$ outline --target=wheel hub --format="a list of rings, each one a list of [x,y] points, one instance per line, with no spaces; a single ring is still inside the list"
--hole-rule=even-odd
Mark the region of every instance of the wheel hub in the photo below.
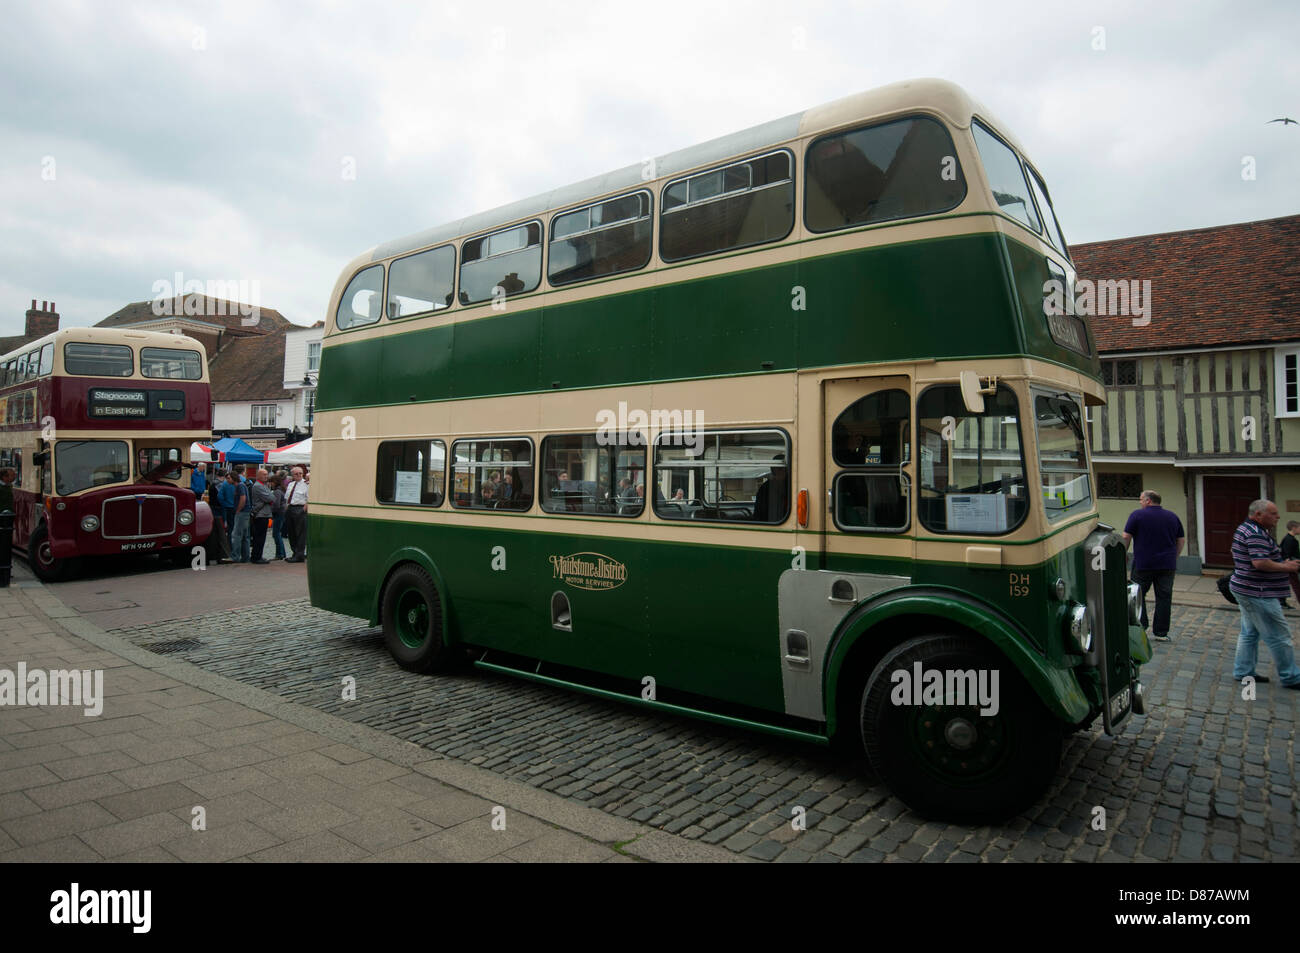
[[[974,745],[977,738],[976,726],[966,719],[959,717],[950,720],[944,728],[944,737],[948,744],[955,749],[963,751],[969,749]]]

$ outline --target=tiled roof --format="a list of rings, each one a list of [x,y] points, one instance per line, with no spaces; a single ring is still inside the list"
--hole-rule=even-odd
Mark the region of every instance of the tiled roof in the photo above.
[[[283,329],[277,332],[230,339],[210,362],[210,377],[212,400],[217,401],[276,400],[289,399],[294,395],[283,388],[283,372],[285,341]]]
[[[13,335],[15,336],[0,337],[0,354],[5,354],[11,351],[19,348],[30,341],[38,339],[35,337],[29,337],[25,334]]]
[[[192,294],[186,296],[180,307],[173,308],[178,316],[186,317],[185,304],[196,298],[201,300],[198,309],[199,313],[191,316],[196,321],[222,325],[230,331],[240,334],[271,334],[293,325],[277,311],[259,306],[257,314],[260,321],[255,325],[244,325],[245,313],[240,310],[241,305],[231,301]],[[152,300],[130,303],[96,324],[101,327],[116,327],[146,321],[156,321],[160,317],[154,313]]]
[[[1300,340],[1300,215],[1268,220],[1098,242],[1070,247],[1080,280],[1151,280],[1150,324],[1135,328],[1132,315],[1091,317],[1100,353],[1215,347]]]

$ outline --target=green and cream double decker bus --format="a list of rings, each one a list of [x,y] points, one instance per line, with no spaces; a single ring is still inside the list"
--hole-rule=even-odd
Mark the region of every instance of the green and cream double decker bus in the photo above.
[[[387,646],[403,668],[430,672],[457,663],[793,738],[857,747],[902,800],[922,813],[969,821],[1008,817],[1040,797],[1057,772],[1063,734],[1098,720],[1112,733],[1143,707],[1137,666],[1151,657],[1117,533],[1099,522],[1082,417],[1104,398],[1093,336],[1084,318],[1044,308],[1046,282],[1073,284],[1074,270],[1043,179],[1002,126],[955,85],[926,79],[866,92],[371,249],[346,267],[332,295],[322,356],[309,521],[309,582],[313,604],[382,625]]]

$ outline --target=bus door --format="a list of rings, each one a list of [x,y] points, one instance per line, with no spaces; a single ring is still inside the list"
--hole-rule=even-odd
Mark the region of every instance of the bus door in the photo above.
[[[914,546],[912,491],[918,450],[913,446],[911,380],[904,375],[824,380],[823,446],[825,527],[821,565],[832,571],[910,577]],[[857,592],[857,600],[869,593]],[[926,466],[924,451],[920,465]]]

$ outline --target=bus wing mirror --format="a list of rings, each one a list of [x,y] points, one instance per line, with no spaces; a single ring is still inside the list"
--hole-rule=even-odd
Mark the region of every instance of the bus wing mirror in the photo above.
[[[43,466],[48,462],[49,456],[49,451],[39,451],[32,454],[31,461],[33,465],[39,467]]]
[[[210,451],[211,462],[215,463],[219,462],[220,455],[220,451],[214,449]]]
[[[984,400],[978,376],[974,371],[967,370],[961,372],[959,376],[960,388],[963,402],[967,411],[973,414],[982,414],[984,410]]]

